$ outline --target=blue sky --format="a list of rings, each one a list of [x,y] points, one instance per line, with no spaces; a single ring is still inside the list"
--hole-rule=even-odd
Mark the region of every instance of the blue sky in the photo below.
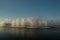
[[[47,19],[52,19],[58,17],[60,17],[60,0],[0,0],[0,18],[16,18],[27,17],[31,17],[36,16]]]

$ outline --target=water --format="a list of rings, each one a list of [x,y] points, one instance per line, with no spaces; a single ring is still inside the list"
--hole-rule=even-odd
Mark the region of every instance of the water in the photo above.
[[[41,39],[58,39],[56,40],[60,39],[60,27],[56,27],[56,28],[42,29],[34,28],[0,28],[0,39],[4,39],[2,40],[7,39],[5,40],[9,39],[14,40],[12,39],[19,40],[17,39],[26,40],[24,39],[28,40]]]

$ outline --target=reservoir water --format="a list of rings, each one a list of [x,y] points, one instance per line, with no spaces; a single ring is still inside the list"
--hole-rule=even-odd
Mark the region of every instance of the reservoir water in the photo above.
[[[55,27],[57,28],[49,28],[45,29],[39,28],[41,29],[37,28],[0,28],[0,39],[5,40],[19,40],[17,39],[21,40],[19,39],[24,40],[33,40],[37,39],[35,40],[42,39],[40,40],[45,39],[43,40],[48,39],[48,40],[51,39],[59,40],[60,38],[60,27]]]

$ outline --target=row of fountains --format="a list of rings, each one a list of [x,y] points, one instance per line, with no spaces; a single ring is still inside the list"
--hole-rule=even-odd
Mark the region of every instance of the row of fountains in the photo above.
[[[44,20],[39,18],[33,17],[31,18],[22,18],[18,19],[20,18],[14,19],[2,20],[0,20],[0,27],[14,27],[27,28],[35,28],[46,27],[50,27],[53,26],[51,27],[55,26],[53,27],[60,25],[60,21],[56,20],[55,21],[53,20]]]
[[[23,28],[21,27],[30,28],[38,28],[43,26],[47,26],[47,22],[44,20],[43,20],[36,18],[19,18],[21,19],[18,18],[16,19],[9,20],[11,19],[9,19],[5,21],[0,21],[0,27],[19,27]]]
[[[40,18],[32,17],[32,18],[17,18],[17,19],[6,19],[6,20],[0,20],[0,31],[3,31],[7,33],[15,34],[16,36],[27,36],[27,37],[30,37],[30,36],[32,37],[33,36],[35,37],[35,36],[39,36],[41,33],[40,33],[42,29],[39,29],[39,28],[45,28],[48,27],[51,28],[51,27],[56,27],[60,25],[60,21],[59,20],[45,20]],[[29,29],[26,29],[26,28],[29,28]],[[11,28],[12,27],[12,28]],[[33,29],[32,29],[33,28]],[[38,28],[38,29],[37,28]]]

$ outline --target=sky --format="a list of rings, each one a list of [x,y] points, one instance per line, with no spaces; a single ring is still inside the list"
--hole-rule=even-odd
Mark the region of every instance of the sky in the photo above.
[[[60,19],[60,0],[0,0],[0,19],[5,18],[16,18],[29,17],[33,17],[37,16],[45,19],[53,19],[59,17]]]

